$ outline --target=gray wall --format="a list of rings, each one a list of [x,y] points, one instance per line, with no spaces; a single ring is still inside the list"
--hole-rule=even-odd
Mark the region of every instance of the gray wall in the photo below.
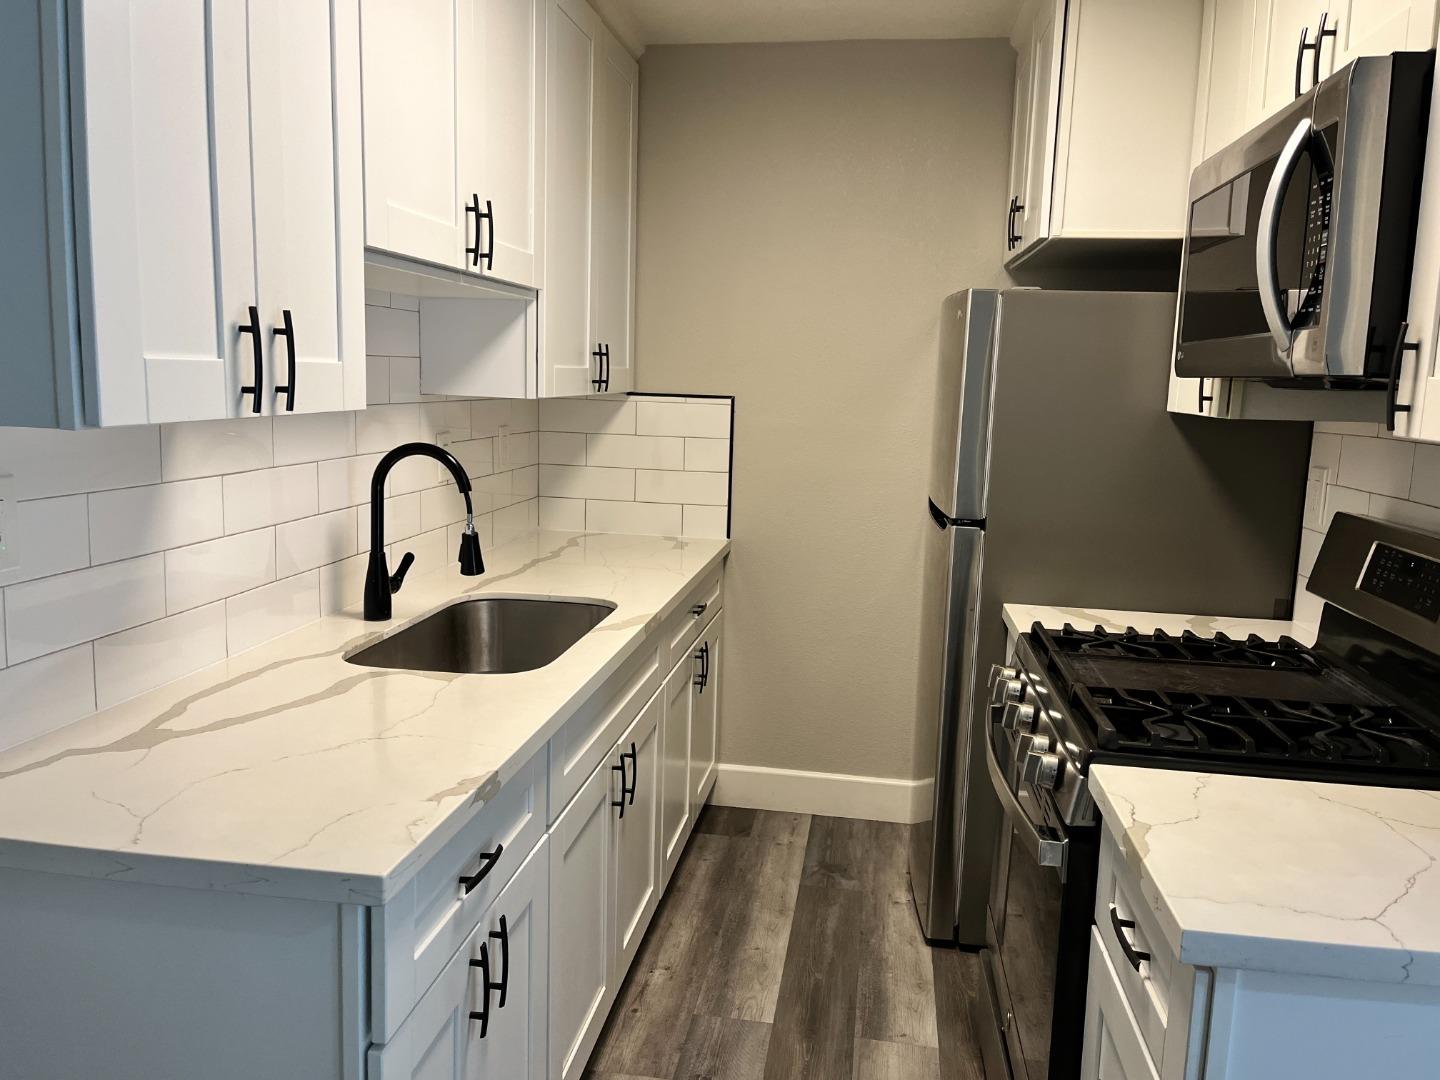
[[[651,47],[642,57],[637,342],[641,390],[736,394],[733,529],[735,548],[727,590],[727,667],[721,759],[730,763],[909,778],[913,770],[919,569],[938,319],[942,297],[964,286],[1000,286],[1013,52],[1003,40]]]

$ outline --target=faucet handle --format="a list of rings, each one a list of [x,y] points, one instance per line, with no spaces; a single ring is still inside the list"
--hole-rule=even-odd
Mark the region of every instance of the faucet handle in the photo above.
[[[415,559],[413,552],[406,552],[402,558],[397,570],[388,580],[391,594],[398,592],[402,586],[404,579]]]

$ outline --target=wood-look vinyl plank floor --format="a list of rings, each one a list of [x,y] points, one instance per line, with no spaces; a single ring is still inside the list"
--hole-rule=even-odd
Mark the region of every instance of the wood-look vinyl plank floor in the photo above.
[[[638,953],[590,1061],[585,1080],[984,1080],[968,1007],[978,982],[978,959],[971,954],[926,945],[911,904],[906,871],[906,827],[892,824],[707,806]]]

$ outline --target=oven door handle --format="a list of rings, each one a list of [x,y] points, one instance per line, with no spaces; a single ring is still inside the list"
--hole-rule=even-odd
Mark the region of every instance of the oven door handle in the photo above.
[[[986,734],[987,765],[992,786],[1004,809],[1006,816],[1022,835],[1026,846],[1040,866],[1057,868],[1063,882],[1065,877],[1068,841],[1050,826],[1037,826],[1029,818],[1009,784],[995,753],[994,740],[994,725],[990,724]]]
[[[1297,123],[1277,159],[1261,204],[1256,245],[1256,268],[1259,297],[1265,319],[1278,351],[1282,356],[1290,350],[1292,343],[1293,327],[1285,310],[1284,295],[1278,279],[1277,252],[1279,241],[1281,204],[1285,192],[1315,131],[1311,118],[1307,116]]]

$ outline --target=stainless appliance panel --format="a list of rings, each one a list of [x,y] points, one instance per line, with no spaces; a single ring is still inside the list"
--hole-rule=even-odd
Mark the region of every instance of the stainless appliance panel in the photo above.
[[[967,290],[948,297],[942,307],[931,456],[930,499],[943,514],[954,520],[977,521],[985,517],[985,497],[987,488],[992,354],[999,294],[996,290]]]

